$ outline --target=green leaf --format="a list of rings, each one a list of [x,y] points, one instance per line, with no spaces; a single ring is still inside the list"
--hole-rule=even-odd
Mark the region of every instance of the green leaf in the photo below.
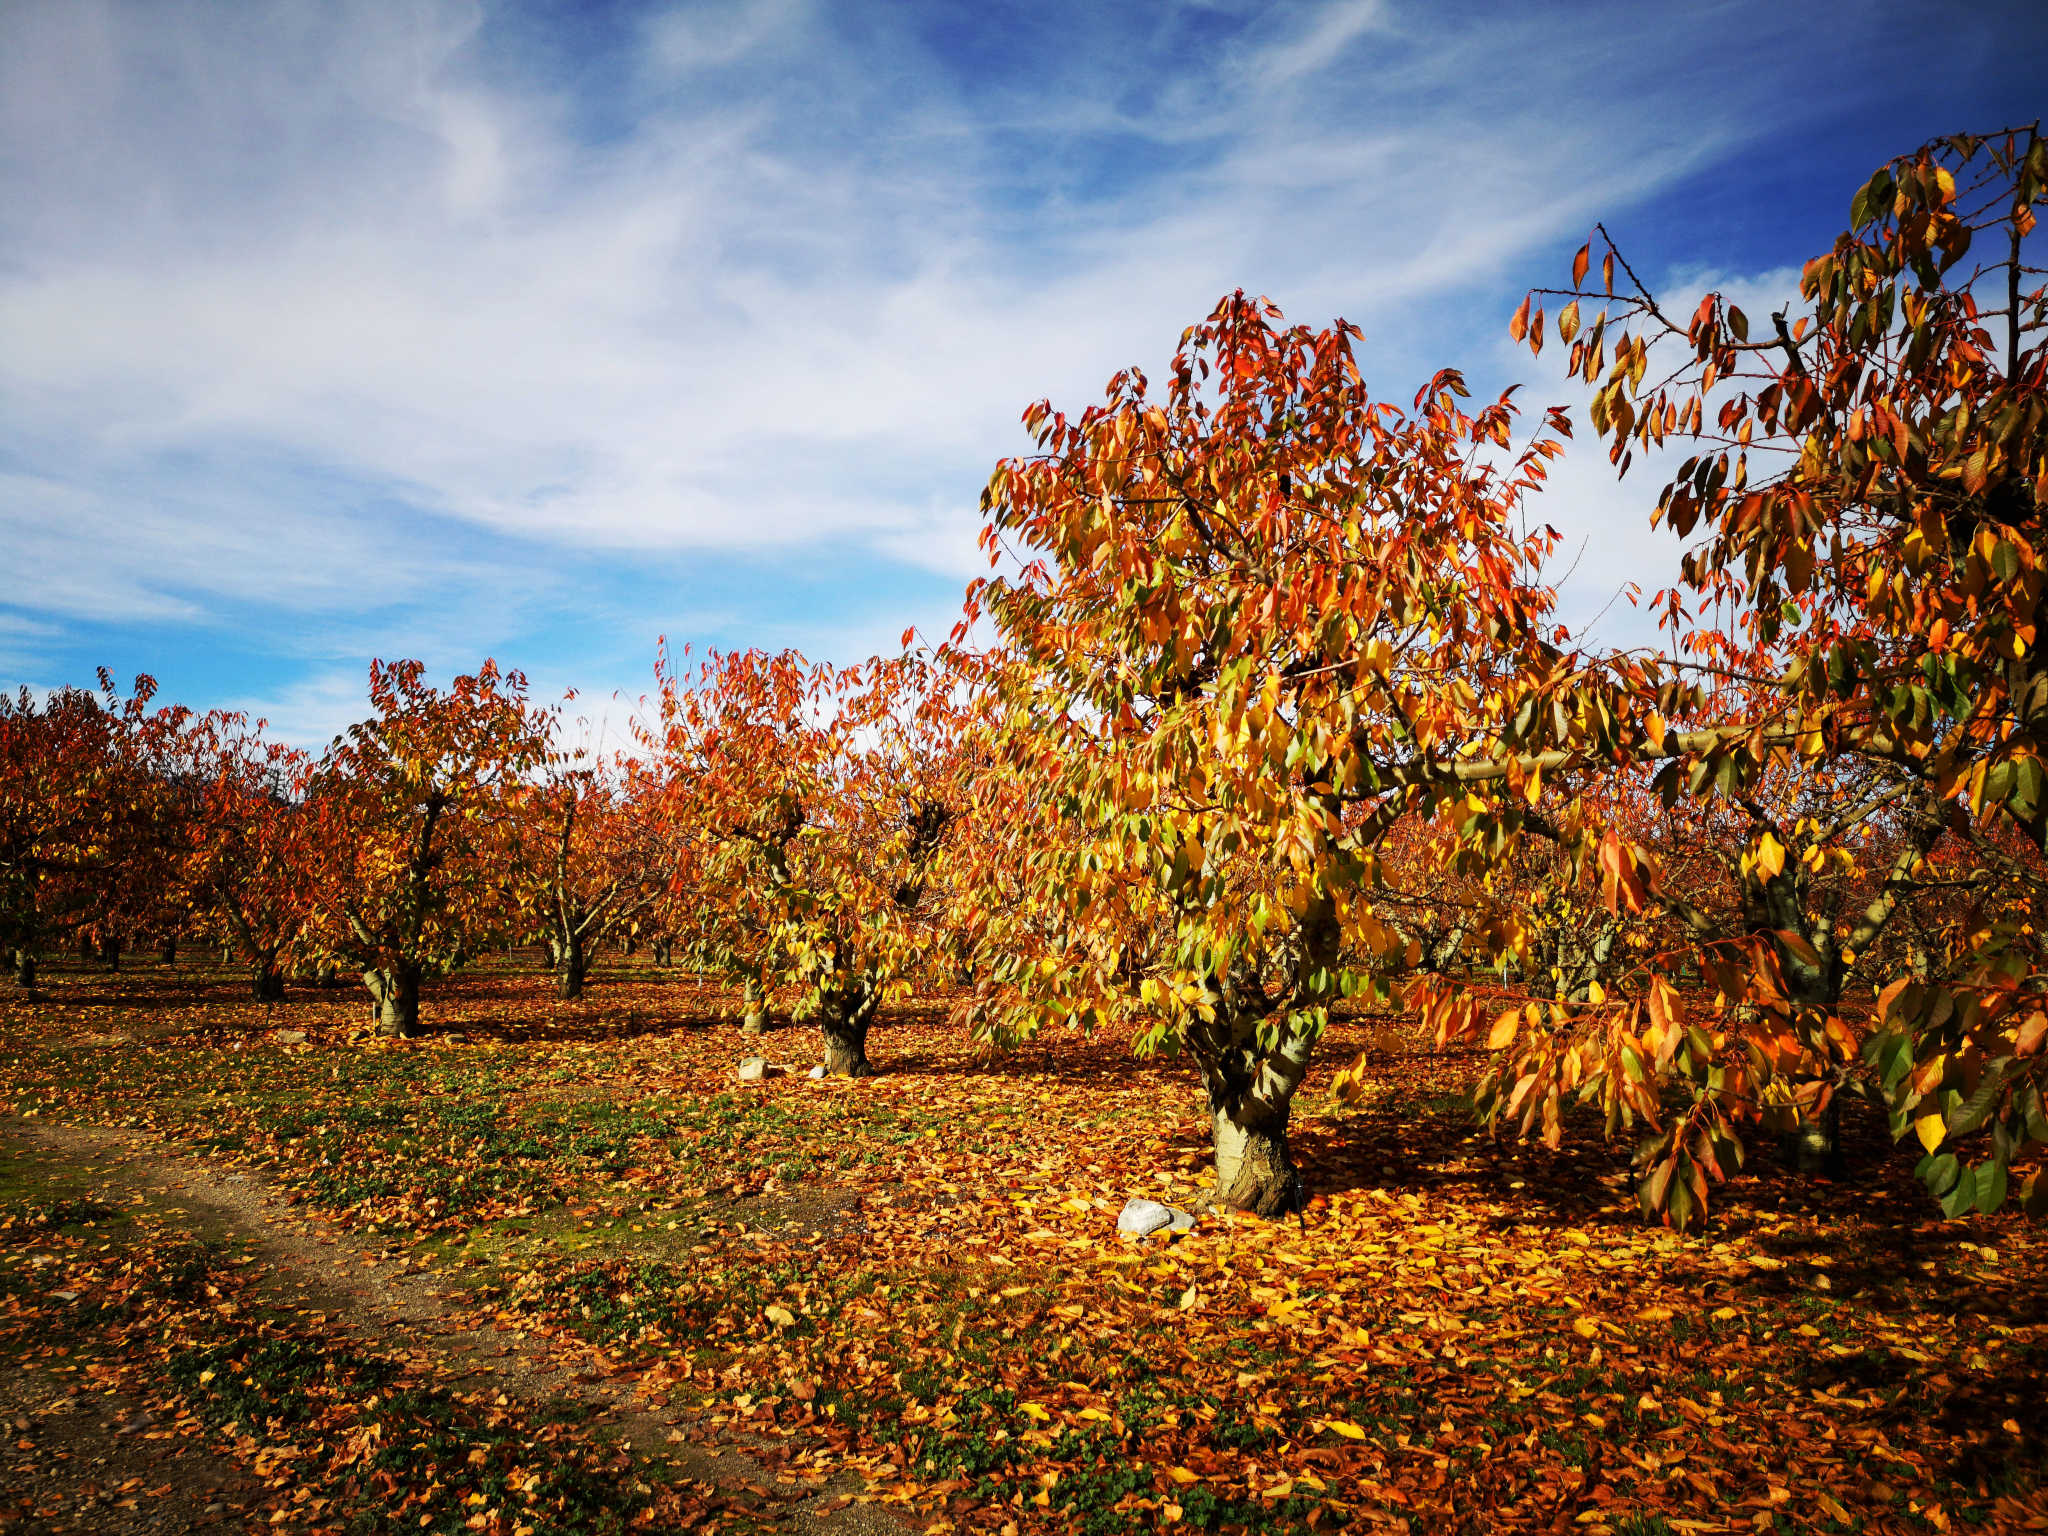
[[[1959,1175],[1961,1166],[1957,1158],[1951,1153],[1941,1153],[1922,1158],[1914,1173],[1926,1183],[1931,1193],[1940,1196],[1949,1191]]]
[[[1945,1216],[1953,1220],[1976,1208],[1977,1184],[1976,1170],[1964,1168],[1960,1173],[1955,1184],[1941,1199],[1941,1207]]]
[[[1997,1100],[2003,1084],[2007,1058],[2000,1058],[1989,1065],[1975,1092],[1967,1100],[1953,1106],[1945,1121],[1946,1132],[1952,1137],[1965,1135],[1979,1128]]]
[[[1896,187],[1890,171],[1887,167],[1879,169],[1851,201],[1850,220],[1852,229],[1859,230],[1883,215],[1893,201]]]
[[[1976,1208],[1979,1213],[1989,1215],[1998,1210],[2005,1200],[2007,1192],[2007,1170],[2002,1162],[1992,1161],[1980,1166],[1976,1171]]]

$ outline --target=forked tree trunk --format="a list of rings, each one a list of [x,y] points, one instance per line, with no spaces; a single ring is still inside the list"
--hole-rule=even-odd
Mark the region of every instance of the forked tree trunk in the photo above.
[[[587,962],[581,934],[574,934],[566,942],[553,945],[557,958],[556,973],[559,997],[566,1000],[579,998],[583,993],[587,977]]]
[[[758,980],[747,980],[743,995],[743,1014],[741,1025],[743,1036],[758,1036],[766,1032],[769,1017],[767,1004]]]
[[[871,989],[861,988],[855,991],[826,993],[821,999],[821,1033],[825,1049],[824,1067],[828,1076],[858,1078],[876,1075],[864,1047],[880,997]]]
[[[373,999],[373,1016],[381,1034],[398,1038],[415,1038],[421,1033],[419,1013],[420,970],[416,967],[402,967],[394,970],[368,970],[364,972],[364,982]]]
[[[1292,1097],[1304,1079],[1322,1029],[1319,1022],[1298,1023],[1295,1011],[1267,996],[1254,974],[1210,977],[1205,1007],[1183,1026],[1182,1038],[1201,1069],[1210,1118],[1217,1177],[1212,1204],[1271,1218],[1302,1208],[1303,1183],[1288,1149]],[[1303,918],[1302,931],[1306,940],[1298,966],[1318,977],[1333,972],[1338,932],[1331,903],[1320,898]],[[1315,988],[1297,985],[1296,1002],[1320,998]]]

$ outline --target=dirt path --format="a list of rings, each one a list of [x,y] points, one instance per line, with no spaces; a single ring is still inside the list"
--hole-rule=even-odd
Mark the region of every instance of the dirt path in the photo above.
[[[0,1145],[35,1162],[45,1179],[89,1189],[104,1203],[182,1220],[193,1236],[233,1244],[253,1303],[269,1311],[296,1315],[374,1351],[426,1351],[455,1381],[488,1378],[506,1395],[535,1405],[580,1401],[606,1439],[662,1467],[665,1476],[762,1494],[779,1504],[777,1522],[834,1536],[899,1536],[907,1527],[879,1508],[843,1499],[855,1489],[774,1469],[789,1453],[782,1442],[749,1440],[715,1450],[687,1439],[680,1415],[638,1396],[633,1382],[612,1376],[588,1345],[557,1350],[548,1339],[492,1326],[474,1327],[459,1304],[469,1299],[438,1273],[351,1240],[301,1211],[259,1173],[226,1169],[170,1153],[148,1134],[0,1117]],[[28,1370],[0,1370],[0,1410],[16,1448],[0,1465],[0,1536],[42,1536],[60,1531],[181,1532],[238,1526],[251,1505],[235,1497],[259,1486],[234,1464],[161,1428],[123,1395],[36,1380]]]

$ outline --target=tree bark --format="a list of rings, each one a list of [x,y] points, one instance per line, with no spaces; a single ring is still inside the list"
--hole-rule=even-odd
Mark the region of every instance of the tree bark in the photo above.
[[[652,944],[655,962],[660,967],[666,968],[672,965],[672,940],[666,937],[659,937]]]
[[[160,963],[165,966],[175,966],[177,958],[177,940],[174,936],[163,940],[160,951]]]
[[[282,1001],[285,996],[285,978],[274,955],[260,958],[252,968],[252,995],[256,1001],[268,1003]]]
[[[123,943],[120,935],[109,935],[101,942],[101,960],[111,972],[119,972]]]
[[[743,1015],[741,1025],[743,1036],[759,1036],[766,1032],[769,1015],[767,1004],[758,981],[748,980],[745,985],[743,997]]]
[[[1299,1172],[1291,1161],[1287,1133],[1291,1104],[1283,1103],[1277,1110],[1258,1117],[1248,1125],[1239,1104],[1211,1108],[1212,1136],[1217,1176],[1215,1204],[1273,1219],[1299,1208],[1302,1187]]]
[[[824,1065],[828,1076],[858,1078],[877,1075],[865,1052],[865,1045],[879,998],[870,989],[862,988],[856,991],[825,993],[821,999],[821,1032],[825,1048]]]
[[[572,934],[566,942],[553,945],[557,955],[556,972],[559,996],[565,1000],[578,998],[583,994],[587,977],[587,962],[581,934]]]
[[[373,1012],[380,1033],[397,1038],[416,1038],[421,1032],[419,1013],[420,970],[416,967],[402,967],[394,971],[367,970],[363,973],[366,987],[370,992],[375,1005]]]
[[[15,985],[20,988],[33,989],[37,981],[37,968],[35,954],[28,948],[24,946],[16,949],[13,956]]]

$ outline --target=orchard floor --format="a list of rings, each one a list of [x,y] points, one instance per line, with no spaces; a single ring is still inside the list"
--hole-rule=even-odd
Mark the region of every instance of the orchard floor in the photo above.
[[[1759,1151],[1691,1238],[1643,1227],[1625,1185],[1626,1148],[1586,1131],[1560,1155],[1476,1136],[1459,1102],[1477,1059],[1433,1055],[1386,1026],[1340,1025],[1299,1105],[1294,1145],[1316,1201],[1284,1223],[1210,1217],[1173,1244],[1119,1242],[1114,1216],[1132,1194],[1189,1204],[1207,1172],[1205,1130],[1191,1074],[1176,1061],[1134,1061],[1123,1041],[1059,1037],[992,1060],[945,1027],[939,1005],[887,1015],[870,1044],[882,1076],[858,1083],[808,1080],[815,1034],[785,1025],[761,1045],[787,1072],[741,1086],[730,998],[655,969],[601,971],[584,1001],[560,1004],[532,970],[502,959],[430,991],[424,1040],[373,1040],[360,992],[299,990],[274,1007],[248,1003],[240,978],[197,967],[46,971],[40,991],[0,999],[0,1532],[311,1529],[539,1536],[555,1531],[1105,1532],[1143,1529],[1667,1532],[2048,1529],[2042,1242],[2014,1218],[1940,1221],[1874,1112],[1847,1115],[1851,1176],[1839,1185],[1789,1176]],[[1375,1090],[1354,1109],[1327,1094],[1328,1075],[1370,1046]]]

